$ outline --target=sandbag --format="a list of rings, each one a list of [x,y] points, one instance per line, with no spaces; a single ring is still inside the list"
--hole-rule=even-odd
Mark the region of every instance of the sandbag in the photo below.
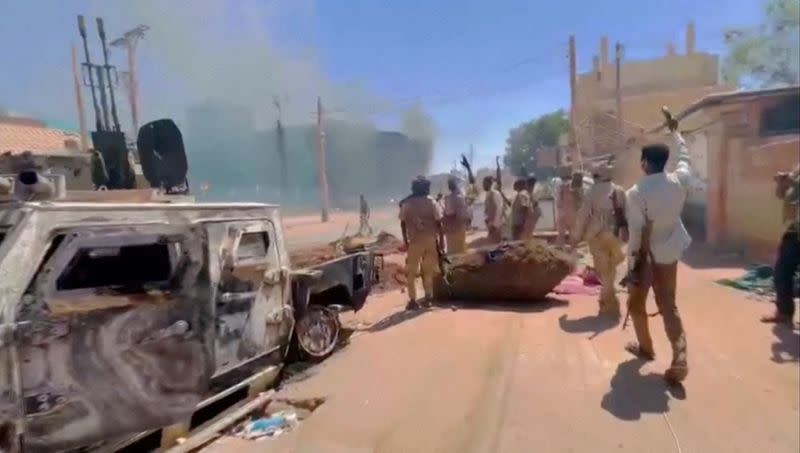
[[[482,301],[534,301],[543,299],[569,274],[574,264],[570,256],[549,246],[543,241],[533,239],[525,242],[512,242],[500,245],[480,247],[461,254],[450,256],[451,263],[448,272],[449,286],[440,275],[435,278],[434,295],[437,300]]]

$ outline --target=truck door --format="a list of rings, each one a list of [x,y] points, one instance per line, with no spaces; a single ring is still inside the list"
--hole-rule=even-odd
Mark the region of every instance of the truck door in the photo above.
[[[210,244],[218,244],[219,282],[216,299],[216,340],[215,344],[217,375],[264,356],[287,344],[292,326],[291,304],[288,299],[289,271],[282,264],[273,224],[267,220],[216,223],[208,225]]]
[[[204,247],[206,241],[204,230],[183,226],[144,225],[66,230],[55,236],[46,255],[23,297],[18,320],[25,327],[17,340],[26,420],[26,445],[29,451],[58,451],[140,432],[187,420],[207,393],[213,369],[213,308]]]

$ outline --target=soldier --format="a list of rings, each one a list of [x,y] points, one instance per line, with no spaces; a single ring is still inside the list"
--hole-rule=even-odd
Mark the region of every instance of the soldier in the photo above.
[[[370,214],[369,207],[365,198],[363,194],[360,194],[360,223],[358,235],[362,236],[365,235],[372,235],[372,229],[369,223],[369,218]]]
[[[532,207],[531,211],[529,213],[529,217],[525,224],[525,230],[523,234],[526,238],[532,237],[536,229],[536,225],[542,214],[537,195],[535,190],[537,181],[537,177],[531,176],[526,179],[526,187],[529,194]]]
[[[679,151],[677,167],[675,173],[665,173],[665,167],[669,158],[669,146],[662,144],[643,146],[641,153],[641,165],[645,176],[626,193],[626,215],[629,226],[628,263],[629,273],[624,280],[628,287],[628,307],[638,342],[626,344],[626,350],[643,359],[652,360],[655,356],[649,329],[646,301],[650,287],[654,290],[656,304],[662,317],[666,333],[672,347],[672,361],[664,376],[670,384],[676,384],[684,380],[688,373],[687,346],[685,333],[676,303],[677,262],[691,243],[691,239],[681,220],[681,213],[690,188],[692,177],[688,150],[678,130],[678,122],[663,108],[667,124]]]
[[[444,210],[443,225],[446,241],[447,253],[462,253],[466,248],[466,236],[467,228],[470,222],[470,214],[465,196],[460,189],[456,178],[452,177],[448,179],[448,188],[450,192],[444,199]]]
[[[566,238],[568,234],[572,236],[574,232],[575,219],[578,207],[578,200],[576,191],[572,183],[572,171],[570,166],[563,166],[559,168],[558,177],[554,179],[554,195],[556,206],[556,223],[558,235],[557,240],[557,246],[563,246],[566,242]]]
[[[599,313],[608,315],[617,320],[620,316],[620,303],[616,295],[616,268],[624,261],[623,244],[624,234],[620,234],[615,213],[624,211],[625,192],[621,187],[611,182],[611,168],[606,164],[598,164],[593,171],[594,182],[585,200],[578,211],[574,233],[570,240],[572,249],[582,240],[586,240],[602,285],[601,293],[599,297]]]
[[[774,271],[774,283],[776,295],[776,310],[774,315],[762,317],[761,321],[767,323],[792,324],[795,310],[795,305],[793,300],[794,288],[794,276],[800,267],[800,164],[790,173],[779,173],[775,176],[776,188],[775,194],[783,203],[784,232],[779,245]]]
[[[491,175],[483,178],[482,184],[485,195],[484,210],[486,227],[487,226],[489,242],[494,244],[502,242],[502,235],[501,231],[503,224],[503,220],[504,202],[500,193],[494,187],[494,179]]]
[[[511,209],[511,219],[512,239],[516,241],[527,239],[526,232],[526,225],[530,219],[532,211],[532,206],[529,193],[527,189],[527,184],[525,179],[517,179],[512,186],[516,193]]]
[[[439,247],[443,243],[442,214],[439,204],[430,195],[430,181],[420,176],[412,184],[412,194],[401,203],[400,216],[402,236],[407,254],[406,265],[407,288],[409,300],[406,308],[410,310],[419,308],[416,298],[416,275],[421,273],[426,302],[427,305],[433,298],[433,282],[435,275],[438,271],[438,261]]]

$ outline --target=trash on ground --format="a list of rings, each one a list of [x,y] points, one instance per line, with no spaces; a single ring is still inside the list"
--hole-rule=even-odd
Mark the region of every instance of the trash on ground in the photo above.
[[[772,267],[768,265],[753,265],[748,267],[744,275],[738,278],[732,279],[722,279],[715,281],[719,284],[747,292],[755,299],[766,299],[773,298],[775,293],[774,286],[774,271]],[[800,297],[800,272],[798,272],[794,278],[795,297]]]
[[[262,408],[251,414],[250,419],[242,423],[232,431],[231,435],[237,437],[249,440],[260,440],[268,438],[274,438],[293,430],[315,410],[325,402],[325,398],[310,398],[306,399],[274,399],[266,407]]]
[[[743,276],[735,279],[724,279],[716,280],[719,284],[758,295],[767,296],[774,294],[773,268],[767,265],[756,265],[748,268]]]
[[[260,418],[247,422],[239,436],[249,440],[253,440],[268,436],[275,437],[292,428],[297,421],[297,415],[292,412],[288,413],[278,412],[269,417]]]

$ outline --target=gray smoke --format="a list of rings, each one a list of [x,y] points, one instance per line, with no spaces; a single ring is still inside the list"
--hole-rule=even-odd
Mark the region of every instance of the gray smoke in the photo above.
[[[291,198],[283,202],[315,203],[317,199],[314,114],[318,95],[329,112],[328,141],[330,161],[328,174],[334,200],[349,200],[361,192],[369,193],[371,184],[376,184],[389,193],[407,189],[406,176],[427,172],[431,161],[436,131],[432,119],[420,106],[404,109],[366,90],[356,80],[344,83],[333,82],[323,71],[313,48],[300,48],[274,43],[272,32],[291,31],[295,35],[313,36],[312,24],[315,12],[314,0],[240,0],[229,2],[214,0],[95,0],[91,14],[104,17],[111,36],[141,23],[151,27],[139,48],[140,64],[158,68],[155,75],[150,71],[140,77],[141,123],[161,117],[173,117],[183,130],[196,187],[202,182],[209,182],[216,198],[237,198],[243,196],[274,201],[280,195],[275,129],[277,116],[274,100],[280,100],[289,165]],[[402,111],[396,127],[409,136],[411,143],[405,144],[380,137],[368,119],[371,112]],[[386,164],[378,158],[380,152],[387,152],[406,168],[397,189],[385,185]],[[124,54],[116,50],[115,61],[121,68],[126,66]],[[353,177],[356,171],[362,175],[371,174],[375,177]]]

